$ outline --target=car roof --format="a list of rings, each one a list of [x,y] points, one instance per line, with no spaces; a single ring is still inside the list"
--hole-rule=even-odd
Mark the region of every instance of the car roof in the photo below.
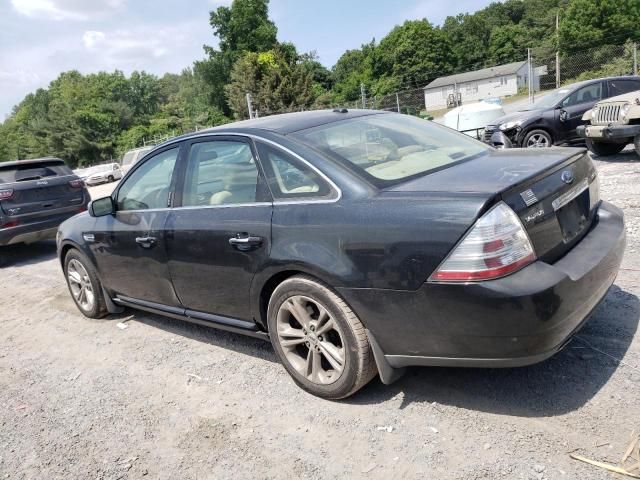
[[[17,166],[27,165],[32,164],[40,164],[44,163],[51,164],[64,164],[65,162],[61,159],[53,157],[45,157],[41,158],[24,160],[21,160],[5,162],[0,162],[0,168],[9,168]]]
[[[640,80],[640,76],[626,75],[628,76],[617,76],[597,78],[598,79],[585,80],[566,85],[560,87],[560,89],[574,89],[583,86],[603,81],[622,80],[627,80],[631,79]]]
[[[249,133],[261,130],[274,132],[286,135],[298,131],[344,120],[378,114],[388,114],[392,112],[363,109],[335,109],[333,110],[320,110],[280,114],[256,119],[239,121],[193,132],[173,138],[159,145],[160,146],[208,133]]]

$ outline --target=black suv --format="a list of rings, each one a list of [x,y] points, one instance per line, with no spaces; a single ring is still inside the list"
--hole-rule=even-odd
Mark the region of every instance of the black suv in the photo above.
[[[67,219],[80,212],[85,211],[90,197],[83,183],[61,159],[52,158],[37,159],[0,163],[0,246],[21,243],[31,243],[36,241],[55,237],[59,225]]]
[[[634,76],[604,78],[580,82],[565,86],[546,94],[532,104],[520,111],[498,118],[485,128],[484,140],[488,143],[498,146],[531,148],[585,142],[576,134],[576,128],[584,123],[582,119],[583,114],[602,99],[619,95],[640,89],[640,77]]]

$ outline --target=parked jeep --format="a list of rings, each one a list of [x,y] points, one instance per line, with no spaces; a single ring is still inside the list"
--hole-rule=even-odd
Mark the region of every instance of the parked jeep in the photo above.
[[[591,110],[585,112],[583,119],[586,124],[577,128],[578,135],[586,139],[586,144],[590,151],[599,156],[613,155],[619,153],[630,143],[634,144],[636,152],[640,157],[640,89],[598,102]]]

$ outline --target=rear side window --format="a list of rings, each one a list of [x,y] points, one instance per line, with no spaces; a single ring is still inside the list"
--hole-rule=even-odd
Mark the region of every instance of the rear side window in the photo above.
[[[327,183],[313,170],[308,166],[294,157],[281,150],[259,142],[257,147],[260,158],[268,178],[269,185],[275,199],[312,198],[330,196],[333,192]]]
[[[54,162],[56,163],[44,163],[40,164],[26,163],[23,165],[16,165],[9,167],[3,167],[0,163],[0,183],[10,183],[34,180],[50,177],[72,175],[73,173],[71,169],[62,163]]]
[[[609,92],[611,97],[620,95],[628,93],[633,91],[640,90],[640,82],[632,80],[613,80],[609,82]]]
[[[183,198],[183,206],[209,206],[253,203],[265,200],[265,193],[266,187],[260,175],[249,144],[242,141],[226,140],[214,140],[195,143],[191,145],[186,175],[186,180]]]

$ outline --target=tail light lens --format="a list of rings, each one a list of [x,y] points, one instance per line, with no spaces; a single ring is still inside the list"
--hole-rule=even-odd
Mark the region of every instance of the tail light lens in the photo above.
[[[13,228],[18,226],[19,224],[19,220],[15,219],[13,220],[11,220],[5,223],[0,225],[0,228]]]
[[[518,217],[506,204],[500,202],[477,221],[473,227],[432,275],[431,280],[440,281],[469,281],[493,279],[512,273],[530,263],[536,259],[531,242]]]
[[[12,198],[14,193],[13,189],[4,189],[0,190],[0,201],[3,200],[7,200]]]
[[[69,181],[69,185],[73,188],[81,188],[85,185],[84,184],[83,180],[79,179],[77,179]]]

